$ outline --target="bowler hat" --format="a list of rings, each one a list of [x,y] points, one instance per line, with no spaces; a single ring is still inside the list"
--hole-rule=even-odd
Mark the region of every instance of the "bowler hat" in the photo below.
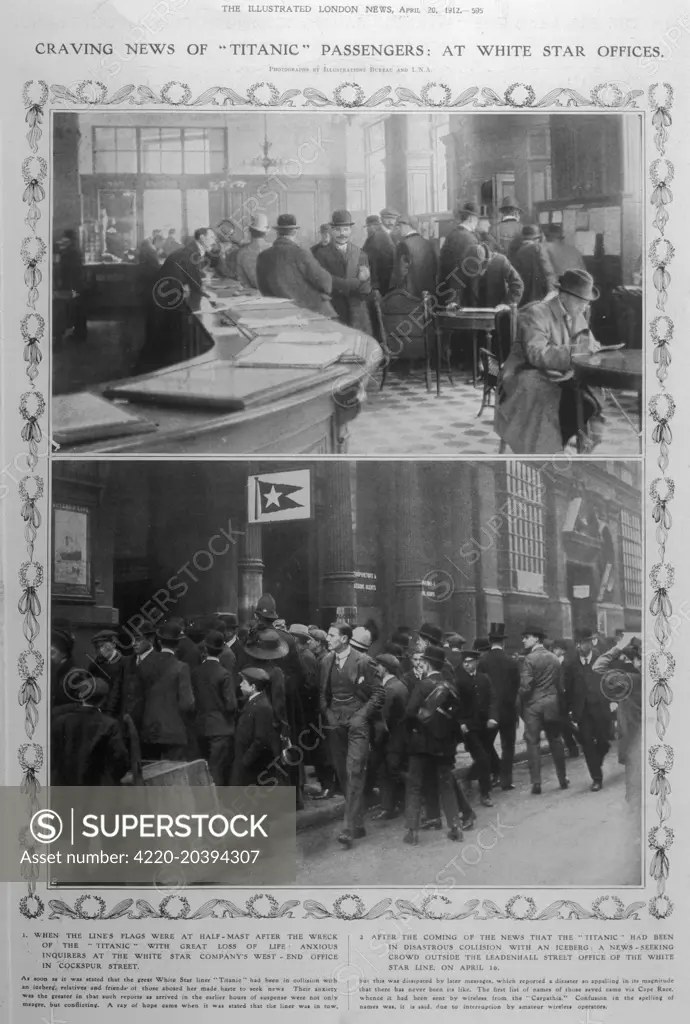
[[[267,593],[261,596],[255,610],[257,615],[269,621],[274,621],[279,618],[273,596]]]
[[[381,219],[393,219],[393,218],[397,219],[400,215],[395,209],[386,207],[380,211],[380,215]]]
[[[595,286],[593,278],[588,272],[578,269],[572,269],[567,271],[559,277],[558,284],[558,289],[563,292],[573,295],[578,298],[589,301],[594,301],[599,298],[600,292]]]
[[[262,233],[267,233],[269,229],[268,219],[266,214],[263,212],[257,212],[251,216],[249,227],[251,230]]]
[[[441,646],[429,645],[425,651],[423,657],[426,661],[430,663],[434,668],[438,669],[442,668],[445,663],[446,659],[445,651]]]
[[[289,646],[274,629],[265,629],[250,633],[245,643],[245,652],[252,658],[260,660],[277,660],[286,656],[289,651]]]
[[[475,638],[473,645],[473,651],[476,652],[482,653],[490,649],[490,642],[488,638]]]
[[[521,209],[512,197],[508,196],[504,198],[501,206],[499,208],[499,212],[502,212],[510,210],[514,210],[522,213]]]
[[[116,644],[118,641],[118,633],[112,630],[105,629],[98,632],[91,637],[91,642],[95,647],[105,643],[111,643]]]
[[[302,637],[300,638],[310,639],[310,634],[308,629],[304,624],[292,623],[289,629],[290,634],[296,637]]]
[[[354,222],[349,211],[344,209],[334,210],[332,215],[331,224],[332,227],[347,226],[354,226]]]
[[[206,636],[204,640],[204,645],[208,654],[217,655],[221,653],[225,644],[224,636],[219,632],[215,630],[211,630]]]
[[[469,649],[462,652],[462,657],[463,661],[468,660],[477,660],[481,655],[483,653],[481,649],[474,647],[473,649]]]
[[[161,624],[157,629],[157,635],[161,640],[168,641],[179,641],[183,634],[182,626],[180,625],[179,620],[171,620]]]
[[[443,637],[443,632],[441,628],[431,623],[423,623],[418,632],[420,637],[432,644],[440,647]]]
[[[390,653],[382,653],[376,657],[375,661],[384,667],[387,671],[393,675],[398,676],[400,672],[400,663],[397,657]]]
[[[543,639],[546,635],[545,629],[540,625],[534,622],[529,622],[522,628],[522,636],[534,636]]]
[[[528,224],[522,227],[521,235],[524,240],[535,240],[541,238],[542,233],[540,228],[538,225]]]
[[[293,229],[297,227],[296,217],[292,214],[286,214],[288,213],[279,215],[275,226],[278,231]]]
[[[478,205],[473,201],[468,201],[458,207],[458,213],[466,213],[470,215],[479,216],[480,212]]]
[[[240,671],[240,676],[250,683],[256,686],[258,690],[263,690],[270,682],[270,677],[266,671],[257,667],[246,667]]]
[[[360,651],[367,652],[372,642],[372,637],[370,631],[364,627],[356,627],[353,631],[351,641],[350,640],[351,646]]]
[[[365,222],[365,226],[381,225],[381,220],[380,216],[376,214],[372,214],[367,216]]]
[[[590,641],[596,636],[596,631],[589,627],[583,627],[575,630],[575,638],[576,643]]]
[[[66,655],[71,654],[75,644],[76,639],[69,629],[60,627],[54,627],[51,631],[51,645],[57,648]]]

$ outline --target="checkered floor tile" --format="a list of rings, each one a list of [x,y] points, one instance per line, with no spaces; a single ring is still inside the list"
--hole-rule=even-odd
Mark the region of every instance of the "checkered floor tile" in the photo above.
[[[350,426],[348,454],[353,456],[410,455],[498,455],[499,439],[493,428],[493,407],[487,409],[478,417],[481,400],[481,387],[474,388],[470,377],[463,371],[453,371],[453,387],[444,373],[440,397],[436,397],[435,378],[432,373],[431,391],[426,390],[423,370],[414,368],[406,377],[389,369],[384,390],[378,390],[380,378],[371,381],[361,413]],[[639,415],[637,396],[625,392],[616,394],[616,399],[634,426],[629,423],[607,394],[604,409],[606,426],[602,443],[596,449],[596,454],[620,457],[640,454],[640,441],[636,432]]]

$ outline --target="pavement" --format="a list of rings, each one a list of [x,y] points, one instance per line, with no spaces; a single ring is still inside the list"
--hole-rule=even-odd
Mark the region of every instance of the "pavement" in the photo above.
[[[590,792],[591,781],[583,757],[567,761],[570,789],[560,790],[550,756],[542,756],[542,796],[533,796],[525,760],[515,766],[513,791],[493,790],[494,808],[477,807],[478,819],[474,830],[464,833],[464,843],[450,843],[445,830],[420,832],[418,847],[403,845],[404,823],[402,818],[381,822],[366,818],[367,836],[347,851],[336,842],[341,825],[332,818],[297,834],[297,884],[308,886],[442,886],[515,886],[592,887],[642,884],[642,824],[639,804],[633,807],[625,802],[624,769],[617,761],[615,744],[604,763],[604,788],[598,793]],[[470,795],[471,803],[477,804],[476,784]]]

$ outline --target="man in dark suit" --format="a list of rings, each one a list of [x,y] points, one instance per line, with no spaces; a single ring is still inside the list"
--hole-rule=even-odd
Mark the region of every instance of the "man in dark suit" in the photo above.
[[[233,678],[219,661],[225,642],[223,634],[217,631],[210,631],[205,638],[206,660],[192,671],[191,679],[195,703],[195,726],[210,773],[216,786],[228,785],[228,777],[232,762],[231,750],[238,702]]]
[[[610,746],[611,717],[609,703],[601,691],[601,676],[593,670],[597,657],[592,650],[592,629],[576,630],[576,653],[565,659],[563,666],[563,683],[569,712],[577,723],[580,741],[592,781],[591,790],[596,792],[603,788],[603,762]]]
[[[320,676],[320,709],[329,729],[329,743],[332,762],[345,797],[344,826],[337,840],[346,848],[351,848],[354,840],[365,836],[363,799],[370,745],[370,722],[384,703],[384,694],[379,681],[374,675],[372,662],[366,655],[351,649],[352,628],[346,623],[334,623],[328,630],[329,654],[322,660]]]
[[[567,789],[570,783],[566,776],[565,751],[561,735],[562,719],[560,690],[561,684],[561,666],[556,656],[547,650],[543,644],[547,633],[537,624],[526,624],[523,630],[522,639],[525,656],[521,661],[519,699],[524,725],[524,731],[533,795],[542,795],[540,737],[543,730],[549,743],[551,754],[561,789]]]
[[[476,777],[479,783],[480,801],[484,807],[494,806],[491,800],[491,763],[490,752],[493,748],[494,730],[489,730],[488,724],[492,701],[492,692],[490,678],[476,668],[480,653],[475,643],[474,649],[463,652],[463,663],[455,673],[456,688],[461,705],[459,715],[463,742],[473,761],[473,765],[468,777]]]
[[[129,759],[122,735],[120,723],[112,716],[102,711],[102,704],[107,695],[109,684],[102,678],[93,676],[86,670],[74,670],[73,677],[74,697],[78,698],[80,682],[83,687],[83,698],[54,707],[51,716],[51,762],[50,783],[54,786],[117,786],[129,767]]]
[[[291,299],[298,305],[331,318],[335,316],[330,300],[332,284],[330,275],[309,251],[301,248],[297,241],[298,228],[294,214],[280,214],[275,228],[277,236],[272,245],[259,254],[256,265],[257,283],[262,295]]]
[[[465,307],[476,307],[478,303],[479,240],[476,231],[479,219],[479,211],[475,202],[467,202],[456,213],[457,223],[448,235],[441,249],[440,256],[437,294],[442,304],[446,305],[454,301]]]
[[[557,287],[558,280],[555,274],[547,251],[543,243],[541,231],[538,225],[525,225],[522,229],[522,243],[512,257],[512,262],[523,283],[524,287],[520,305],[542,300]]]
[[[330,224],[326,223],[320,226],[318,241],[312,246],[310,248],[312,255],[316,255],[317,250],[324,246],[328,245],[331,241]]]
[[[108,693],[103,704],[103,710],[108,714],[116,718],[121,717],[127,667],[127,661],[119,649],[118,642],[118,635],[115,631],[106,629],[99,632],[92,637],[92,643],[96,651],[96,659],[89,659],[90,663],[87,667],[94,674],[105,680],[108,685]]]
[[[394,287],[402,287],[413,296],[421,298],[424,292],[434,295],[436,286],[437,268],[437,259],[432,243],[421,235],[417,219],[411,216],[401,216],[399,220],[400,240],[397,245],[395,255],[395,270],[393,282]]]
[[[366,217],[365,225],[367,236],[362,248],[368,259],[371,273],[371,288],[384,296],[391,290],[393,273],[395,268],[396,246],[389,232],[385,230],[378,215],[374,214]]]
[[[189,668],[176,657],[176,648],[182,633],[179,623],[162,623],[157,632],[161,651],[152,653],[142,667],[143,702],[141,739],[143,758],[153,760],[185,760],[188,740],[184,716],[194,710],[194,699]]]
[[[517,714],[517,701],[520,679],[518,664],[506,655],[504,649],[505,637],[503,624],[493,624],[489,636],[490,649],[480,657],[478,664],[478,670],[488,676],[491,684],[491,703],[487,727],[500,737],[501,748],[500,769],[500,785],[503,790],[513,790],[512,775],[516,736]]]
[[[274,710],[265,692],[270,683],[267,671],[257,667],[245,667],[240,674],[240,688],[244,703],[237,724],[235,735],[234,756],[231,779],[231,786],[238,786],[276,784],[276,780],[271,766],[280,758],[281,748],[278,731],[275,726]]]
[[[350,240],[354,223],[348,210],[336,210],[333,214],[331,223],[332,239],[329,245],[321,248],[316,255],[317,261],[332,278],[332,292],[331,301],[337,317],[343,324],[371,335],[372,327],[366,298],[371,294],[371,275],[367,255]]]
[[[403,773],[406,750],[406,738],[407,730],[405,713],[409,695],[406,685],[400,680],[401,670],[399,661],[393,654],[382,653],[375,658],[379,670],[381,683],[384,691],[384,702],[380,720],[375,722],[371,760],[371,770],[378,783],[382,810],[374,815],[374,820],[389,820],[397,816],[404,801],[404,778]]]
[[[521,210],[511,197],[506,197],[499,209],[502,218],[498,226],[498,242],[500,251],[510,259],[522,241],[520,219]]]
[[[506,256],[499,252],[491,252],[482,242],[481,251],[481,265],[478,292],[478,302],[481,307],[493,307],[519,305],[524,291],[524,285],[520,276]]]

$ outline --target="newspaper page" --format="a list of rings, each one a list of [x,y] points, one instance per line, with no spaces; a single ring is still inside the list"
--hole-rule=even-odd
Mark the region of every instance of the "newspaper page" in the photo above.
[[[687,1000],[687,716],[688,573],[683,538],[688,502],[685,320],[690,16],[681,3],[478,4],[217,3],[210,0],[36,0],[6,10],[2,71],[2,750],[2,1020],[12,1024],[296,1020],[349,1022],[483,1017],[607,1024],[680,1019]]]

